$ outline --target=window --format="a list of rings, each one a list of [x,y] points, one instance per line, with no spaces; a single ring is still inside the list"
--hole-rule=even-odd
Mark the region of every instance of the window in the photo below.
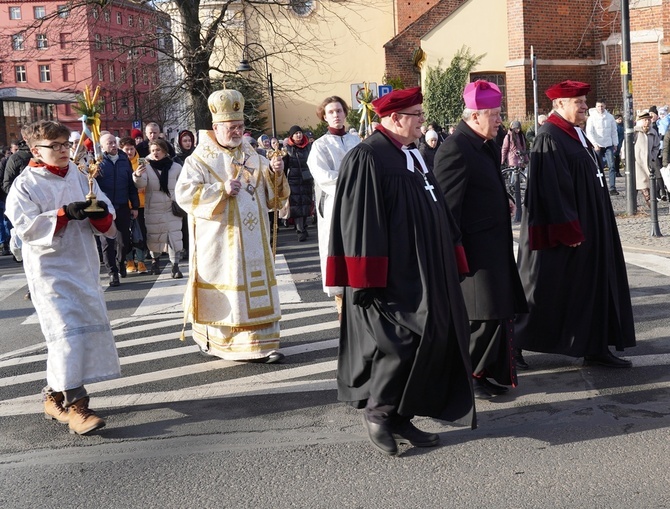
[[[71,82],[75,81],[74,76],[74,65],[71,63],[64,63],[62,66],[63,81],[66,82]]]
[[[94,7],[91,12],[93,17],[93,18],[97,20],[99,18],[99,14],[98,9]]]
[[[155,57],[155,50],[152,48],[150,48],[149,53],[150,57]]]
[[[117,12],[116,16],[117,24],[122,24],[122,16],[121,12]]]
[[[36,37],[36,45],[37,49],[47,49],[48,47],[47,35],[45,34],[38,34]]]
[[[58,5],[57,8],[58,16],[62,18],[66,18],[69,17],[69,9],[67,5]]]
[[[95,48],[99,50],[102,49],[102,38],[100,34],[95,34]]]
[[[117,113],[117,101],[116,97],[112,97],[110,102],[111,108],[111,113],[114,115],[118,114]]]
[[[104,69],[103,64],[99,63],[97,66],[97,70],[98,78],[99,81],[104,81]]]
[[[128,15],[128,25],[129,27],[133,27],[134,23],[134,19],[132,15]]]
[[[51,74],[50,65],[39,65],[39,78],[40,82],[51,82]]]
[[[21,7],[19,6],[11,6],[13,7],[9,7],[9,16],[10,20],[17,20],[21,19]]]
[[[152,81],[153,85],[157,85],[158,83],[158,76],[156,72],[153,72],[152,75]]]
[[[127,79],[127,70],[125,66],[121,66],[120,71],[120,81],[123,83],[125,83]]]
[[[25,83],[27,80],[26,69],[25,65],[16,65],[15,68],[15,78],[17,83]]]
[[[109,66],[109,81],[113,83],[115,80],[115,68],[114,63],[110,63]]]
[[[111,36],[107,36],[106,39],[106,46],[107,50],[112,50],[113,48],[112,38]]]
[[[131,71],[132,81],[135,85],[137,82],[137,74],[136,69],[133,68]]]
[[[24,44],[24,35],[22,34],[16,34],[12,36],[12,46],[13,50],[23,50],[25,49]]]
[[[46,15],[46,8],[43,6],[35,6],[34,8],[33,6],[34,18],[37,19],[41,19],[45,17]]]
[[[139,17],[138,22],[139,28],[142,29],[144,28],[144,21],[142,17]]]
[[[69,49],[73,46],[71,44],[72,42],[72,34],[70,33],[61,33],[60,36],[60,48],[63,49]]]
[[[506,118],[507,112],[506,76],[506,74],[504,73],[478,72],[480,73],[471,73],[470,80],[473,82],[477,80],[483,80],[491,82],[497,85],[502,93],[501,112],[502,118]]]
[[[142,69],[142,80],[144,84],[148,84],[148,73],[146,69]]]
[[[0,83],[3,83],[4,81],[3,76],[3,72],[1,66],[0,69]]]
[[[110,12],[107,10],[105,10],[103,14],[104,21],[109,22],[110,22]]]
[[[119,51],[120,50],[124,48],[124,39],[121,37],[119,37],[117,41]]]
[[[315,8],[315,0],[290,0],[290,7],[296,15],[301,16],[306,16],[312,13]]]

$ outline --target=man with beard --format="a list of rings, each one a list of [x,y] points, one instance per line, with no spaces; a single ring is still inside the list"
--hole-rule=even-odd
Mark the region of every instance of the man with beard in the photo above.
[[[590,89],[589,84],[568,80],[552,86],[545,93],[553,103],[553,112],[539,131],[532,148],[526,198],[521,227],[518,265],[530,312],[517,318],[516,345],[525,350],[584,357],[584,365],[599,365],[612,368],[627,368],[632,366],[631,361],[614,356],[607,346],[612,345],[619,351],[636,345],[631,302],[625,264],[618,231],[600,158],[580,126],[585,121],[587,108],[586,95]]]
[[[281,315],[278,291],[271,248],[268,211],[284,202],[288,196],[289,188],[280,158],[270,161],[258,154],[249,143],[243,142],[244,126],[244,97],[237,90],[220,90],[209,96],[208,103],[213,121],[213,131],[200,130],[198,147],[186,160],[177,182],[175,196],[178,203],[189,215],[189,279],[184,301],[185,320],[192,322],[193,338],[203,353],[229,360],[268,363],[280,362],[285,356],[278,351],[280,334],[279,323]]]
[[[453,237],[458,233],[433,176],[429,171],[414,143],[421,135],[420,127],[424,120],[421,90],[417,87],[393,92],[374,101],[373,105],[382,122],[374,133],[347,153],[342,162],[335,193],[329,255],[326,274],[326,286],[345,286],[338,358],[338,398],[358,408],[365,408],[363,420],[372,444],[387,455],[397,455],[399,442],[421,447],[438,445],[439,435],[418,430],[410,420],[417,414],[452,421],[463,421],[475,425],[470,359],[468,353],[468,322],[460,288],[457,260],[461,261],[461,272],[468,272],[462,250],[455,247]]]

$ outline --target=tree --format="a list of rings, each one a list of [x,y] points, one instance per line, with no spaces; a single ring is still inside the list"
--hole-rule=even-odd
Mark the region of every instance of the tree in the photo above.
[[[338,49],[333,45],[323,44],[329,35],[317,31],[320,25],[313,22],[315,16],[335,16],[331,2],[318,2],[318,9],[313,12],[314,2],[304,0],[69,0],[66,5],[71,13],[84,11],[80,41],[73,41],[73,54],[77,43],[90,47],[95,44],[94,31],[89,29],[91,18],[88,14],[95,11],[102,13],[114,6],[129,4],[153,13],[151,26],[140,29],[132,40],[113,41],[114,59],[110,52],[109,59],[118,62],[128,62],[128,74],[133,67],[137,74],[145,71],[140,61],[133,61],[132,56],[147,50],[159,53],[159,71],[161,78],[155,88],[161,88],[160,98],[141,111],[144,119],[161,116],[154,108],[164,108],[166,104],[175,105],[181,103],[180,94],[186,94],[189,99],[188,113],[193,119],[185,123],[199,129],[210,128],[211,118],[207,105],[207,98],[214,89],[214,83],[228,78],[242,58],[246,58],[254,71],[249,79],[264,86],[267,82],[266,63],[270,72],[282,77],[282,88],[275,88],[276,95],[294,93],[319,82],[322,70],[330,67],[328,57]],[[357,5],[384,5],[389,0],[350,0],[340,7],[348,9],[355,17]],[[300,59],[307,59],[317,68],[313,76],[305,76],[298,73],[295,63]],[[28,29],[35,30],[47,23],[59,23],[58,14],[51,14],[34,22]],[[344,25],[352,37],[361,40],[342,15],[335,21]],[[141,108],[146,97],[134,89],[128,101],[138,101]],[[95,76],[81,77],[82,84],[95,81]],[[262,40],[263,51],[249,43]],[[95,22],[102,23],[103,17],[101,13]]]
[[[456,123],[461,116],[465,105],[462,98],[462,94],[470,73],[486,54],[474,56],[469,48],[464,46],[456,53],[446,71],[441,69],[442,61],[438,61],[437,67],[429,67],[427,71],[423,106],[426,113],[427,120],[440,123],[444,126]]]

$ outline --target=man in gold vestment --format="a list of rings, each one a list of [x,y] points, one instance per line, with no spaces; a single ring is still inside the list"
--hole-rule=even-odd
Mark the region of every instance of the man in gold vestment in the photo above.
[[[229,360],[272,363],[281,361],[284,357],[279,351],[279,321],[281,317],[279,297],[270,242],[269,210],[280,207],[290,193],[280,157],[269,162],[244,141],[244,97],[236,90],[220,90],[209,96],[208,104],[213,120],[213,131],[203,130],[199,132],[199,143],[192,155],[186,159],[175,190],[176,201],[189,215],[189,279],[184,301],[185,320],[192,323],[194,340],[205,353]]]

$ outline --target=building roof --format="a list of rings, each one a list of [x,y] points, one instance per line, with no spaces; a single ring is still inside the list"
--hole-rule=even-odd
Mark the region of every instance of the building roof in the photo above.
[[[76,103],[76,95],[73,93],[52,91],[13,87],[7,88],[0,88],[0,100],[8,100],[20,102],[46,103],[55,104]]]

